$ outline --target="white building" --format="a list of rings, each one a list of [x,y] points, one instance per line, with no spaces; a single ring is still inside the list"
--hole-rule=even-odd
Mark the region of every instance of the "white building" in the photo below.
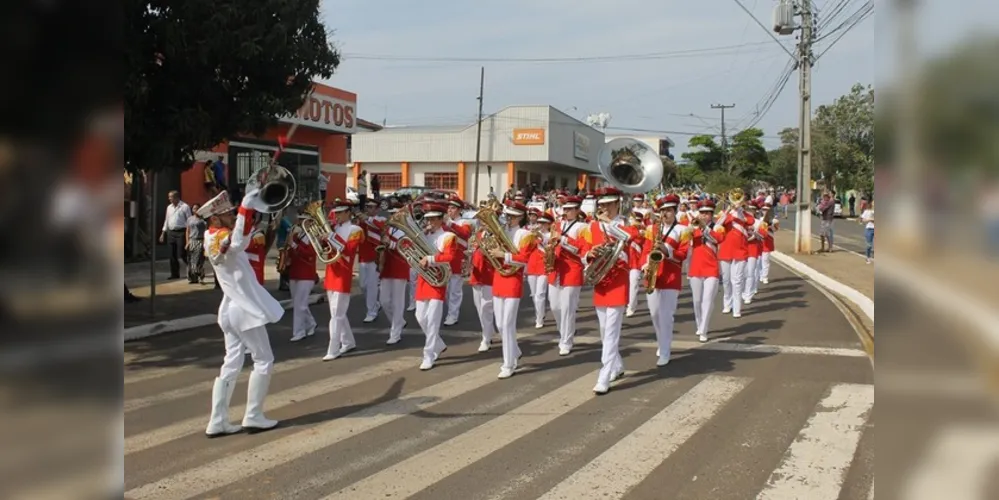
[[[660,154],[658,155],[672,158],[671,150],[675,147],[675,143],[669,138],[665,136],[645,136],[621,135],[607,135],[604,141],[608,142],[619,137],[625,137],[635,139],[644,143]]]
[[[591,189],[599,184],[597,161],[599,149],[604,143],[604,133],[550,106],[511,106],[483,119],[479,168],[476,176],[476,140],[477,126],[475,122],[458,126],[441,126],[386,128],[380,131],[356,133],[352,138],[352,173],[347,185],[355,186],[357,175],[367,171],[369,186],[373,175],[377,175],[382,193],[388,193],[405,186],[424,186],[429,188],[455,190],[466,201],[483,200],[491,190],[500,197],[510,185],[520,188],[532,183],[541,188],[546,183],[554,188]],[[476,179],[478,177],[478,191],[475,197]]]

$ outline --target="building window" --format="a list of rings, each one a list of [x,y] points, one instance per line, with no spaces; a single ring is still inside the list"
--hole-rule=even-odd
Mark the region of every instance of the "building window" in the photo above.
[[[458,174],[455,172],[436,172],[432,173],[427,173],[424,175],[426,187],[433,189],[437,189],[457,191],[458,189]]]
[[[402,187],[402,182],[401,173],[379,173],[377,174],[372,174],[372,176],[378,175],[377,176],[379,183],[379,190],[382,192],[394,192]]]

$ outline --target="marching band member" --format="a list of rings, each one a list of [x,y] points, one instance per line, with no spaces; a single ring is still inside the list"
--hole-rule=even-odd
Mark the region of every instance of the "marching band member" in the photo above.
[[[421,274],[417,274],[416,297],[416,318],[426,337],[423,353],[423,360],[420,366],[420,370],[431,370],[440,355],[447,347],[439,333],[443,314],[444,302],[447,296],[447,284],[439,287],[433,286],[426,281]],[[448,207],[441,203],[427,203],[424,208],[423,220],[425,225],[425,237],[427,242],[439,251],[436,255],[424,257],[420,264],[425,268],[434,265],[450,266],[458,250],[455,233],[443,230],[443,218]]]
[[[727,314],[731,312],[735,318],[741,318],[741,306],[740,295],[745,283],[746,265],[749,254],[747,237],[754,221],[741,207],[733,207],[720,215],[719,222],[726,231],[726,236],[719,246],[719,254],[723,293],[723,313]]]
[[[715,203],[709,199],[698,203],[700,226],[695,228],[692,236],[690,253],[691,255],[688,279],[692,293],[696,331],[699,341],[706,342],[709,329],[709,324],[719,283],[719,263],[718,259],[719,245],[725,239],[725,231],[722,226],[714,223]]]
[[[645,230],[647,226],[644,223],[644,217],[640,208],[635,208],[629,218],[638,234],[636,238],[629,243],[628,251],[629,269],[629,300],[625,313],[626,317],[632,317],[635,313],[639,304],[639,290],[641,285],[642,277],[641,271],[642,263]],[[638,194],[633,197],[633,203],[639,204],[643,204],[645,199],[644,195]]]
[[[682,225],[677,218],[677,209],[681,199],[672,193],[655,202],[661,216],[657,226],[649,227],[646,231],[641,270],[643,274],[649,266],[648,257],[653,250],[664,253],[664,259],[660,262],[653,287],[654,291],[647,296],[650,313],[658,344],[657,354],[658,358],[657,366],[666,366],[670,359],[675,314],[682,285],[682,264],[687,258],[689,236],[686,232],[686,226]],[[653,234],[657,229],[659,233],[655,240]]]
[[[583,273],[584,265],[582,259],[585,243],[580,237],[586,226],[580,219],[582,198],[569,195],[562,206],[563,218],[556,227],[554,237],[560,240],[555,249],[555,267],[548,277],[549,288],[548,293],[551,308],[556,321],[556,326],[559,332],[559,355],[564,356],[569,355],[573,346],[576,327],[576,317],[581,289],[583,285]]]
[[[317,324],[311,312],[309,301],[310,294],[318,279],[316,271],[316,253],[300,224],[295,224],[288,235],[287,268],[288,281],[293,305],[293,335],[290,342],[296,342],[314,334]],[[301,213],[297,219],[302,220],[308,217]]]
[[[328,237],[329,243],[338,250],[340,256],[326,267],[324,284],[327,294],[331,317],[329,325],[330,338],[327,352],[322,361],[330,361],[356,348],[356,342],[346,316],[349,306],[355,256],[364,238],[364,232],[360,227],[351,223],[351,203],[344,201],[336,201],[333,210],[335,221],[332,232]]]
[[[535,328],[539,329],[544,327],[545,308],[548,285],[548,280],[545,270],[545,247],[550,242],[552,217],[549,213],[538,211],[540,215],[535,215],[535,225],[530,229],[538,235],[536,248],[531,252],[526,268],[527,280],[535,311]]]
[[[750,304],[758,288],[758,264],[759,258],[762,253],[762,239],[759,231],[764,220],[756,216],[759,205],[755,199],[746,204],[746,210],[748,214],[754,218],[747,240],[747,244],[748,256],[746,266],[746,277],[742,294],[742,299],[746,305]]]
[[[606,394],[609,390],[609,384],[624,374],[624,369],[619,350],[620,331],[624,316],[624,311],[629,299],[629,264],[627,252],[622,251],[617,257],[614,266],[601,282],[594,284],[593,299],[600,327],[602,346],[602,365],[594,391],[598,395]],[[620,214],[621,191],[615,188],[605,188],[597,199],[598,207],[604,211],[601,218],[590,223],[582,233],[588,261],[593,256],[590,252],[593,248],[606,244],[613,245],[613,239],[607,235],[605,225],[614,225],[634,237],[637,233]]]
[[[474,236],[472,246],[473,250],[470,276],[469,281],[473,294],[473,302],[477,311],[482,333],[482,338],[478,351],[485,352],[489,350],[492,338],[498,328],[494,311],[493,285],[494,269],[490,262],[485,256],[477,243],[486,230],[478,227]]]
[[[517,314],[523,290],[524,269],[537,244],[533,232],[519,226],[527,211],[527,207],[519,201],[507,201],[502,212],[506,215],[506,233],[518,252],[514,255],[497,248],[492,250],[492,257],[500,259],[506,264],[519,268],[516,273],[510,276],[505,276],[496,270],[493,277],[494,306],[502,342],[503,362],[498,378],[503,379],[511,377],[516,369],[521,352],[517,344],[516,334]]]
[[[448,200],[447,209],[447,218],[443,228],[456,236],[455,241],[458,247],[451,264],[452,272],[448,286],[447,313],[444,323],[445,326],[453,326],[458,322],[461,304],[463,299],[463,291],[464,279],[462,272],[466,257],[466,252],[472,232],[472,228],[466,221],[462,220],[461,211],[464,206],[463,201],[455,195]]]
[[[205,236],[206,255],[214,270],[215,278],[224,292],[218,314],[218,323],[224,335],[226,354],[218,376],[215,380],[212,393],[212,410],[205,434],[210,438],[232,434],[242,429],[229,421],[228,410],[236,381],[248,350],[253,360],[253,366],[247,390],[247,404],[241,427],[249,432],[257,432],[275,428],[279,422],[265,418],[263,407],[269,386],[274,358],[265,325],[281,320],[284,308],[253,278],[254,273],[245,250],[250,244],[254,211],[251,206],[259,201],[259,191],[254,189],[245,194],[234,221],[227,191],[223,191],[207,202],[199,211],[199,216],[208,219],[210,226]]]
[[[759,282],[763,284],[769,284],[770,259],[771,254],[775,249],[775,233],[779,228],[779,218],[775,216],[771,220],[769,226],[761,233],[764,238],[762,252],[759,261]],[[763,219],[769,218],[770,215],[773,215],[772,204],[764,204],[764,210]]]
[[[377,261],[378,257],[376,249],[381,243],[385,219],[378,215],[379,202],[372,197],[365,202],[364,212],[359,219],[359,224],[365,236],[359,247],[357,255],[360,283],[365,299],[366,316],[363,321],[370,324],[377,318],[379,310],[379,273],[377,267]]]
[[[391,323],[387,345],[394,345],[400,341],[403,329],[406,324],[404,317],[407,299],[406,295],[410,272],[410,267],[407,261],[398,251],[398,241],[405,234],[397,229],[385,226],[383,228],[381,245],[384,247],[382,251],[380,274],[380,294],[379,298],[381,309],[385,311]],[[403,209],[403,205],[397,201],[390,205],[388,212],[393,214]]]

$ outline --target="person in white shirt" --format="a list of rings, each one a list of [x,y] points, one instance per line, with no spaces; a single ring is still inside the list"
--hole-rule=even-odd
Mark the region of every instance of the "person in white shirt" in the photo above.
[[[167,243],[170,249],[170,279],[180,279],[180,261],[187,262],[186,249],[186,239],[187,223],[192,215],[190,207],[180,199],[179,192],[175,190],[168,193],[169,203],[166,208],[165,218],[159,239],[160,243]]]
[[[862,213],[861,216],[861,223],[865,225],[866,255],[866,260],[867,264],[871,264],[874,250],[874,236],[875,232],[874,225],[874,204],[872,200]]]
[[[359,200],[359,206],[364,207],[366,204],[368,185],[367,173],[366,170],[362,170],[359,174],[356,180],[356,189]]]

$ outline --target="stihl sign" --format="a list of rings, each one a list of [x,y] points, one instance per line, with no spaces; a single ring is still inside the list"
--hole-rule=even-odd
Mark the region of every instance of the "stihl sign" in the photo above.
[[[545,144],[545,129],[513,129],[513,144],[518,145],[541,145]]]
[[[356,129],[356,118],[355,103],[324,95],[314,94],[309,97],[301,108],[293,114],[282,118],[281,121],[287,123],[296,123],[300,125],[334,132],[347,133],[353,133]]]

